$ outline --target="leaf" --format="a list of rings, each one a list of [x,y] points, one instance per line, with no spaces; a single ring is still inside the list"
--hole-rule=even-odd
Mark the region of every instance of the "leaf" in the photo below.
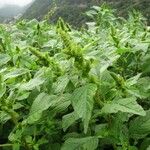
[[[135,47],[133,47],[135,53],[137,51],[142,51],[146,53],[149,47],[149,44],[147,43],[136,43]]]
[[[132,86],[127,89],[128,93],[129,93],[136,96],[137,97],[139,97],[141,99],[147,99],[149,96],[149,88],[150,90],[149,86],[150,78],[148,77],[142,77],[144,78],[140,78],[136,84],[135,86]]]
[[[78,150],[82,149],[83,150],[95,150],[97,148],[98,144],[98,138],[96,137],[86,137],[84,138],[71,138],[67,139],[61,149],[62,150]]]
[[[29,81],[29,82],[21,84],[22,85],[18,88],[21,90],[32,90],[36,87],[44,83],[45,79],[43,79],[39,77],[38,78],[34,78]]]
[[[38,121],[41,117],[42,116],[42,112],[38,112],[36,113],[35,113],[31,115],[25,120],[24,119],[23,124],[33,124]]]
[[[55,93],[60,93],[64,91],[66,87],[69,82],[69,77],[67,76],[62,76],[60,77],[59,77],[57,82],[55,84]]]
[[[130,78],[126,81],[128,86],[131,86],[136,84],[139,79],[141,75],[141,73],[140,73],[135,76],[131,78]]]
[[[10,72],[4,75],[4,80],[5,80],[17,77],[27,73],[28,72],[30,71],[28,70],[23,68],[19,68],[21,69],[10,70]]]
[[[0,74],[0,98],[5,94],[6,90],[6,85],[3,80],[3,78]]]
[[[117,113],[119,111],[129,113],[135,114],[143,116],[147,115],[146,114],[142,107],[136,102],[136,98],[135,97],[132,97],[128,98],[124,98],[116,100],[113,100],[112,102],[105,104],[101,111],[103,112],[101,113]]]
[[[9,55],[5,54],[0,54],[0,66],[4,65],[8,62],[10,61],[11,57]]]
[[[100,65],[99,63],[100,68],[100,72],[101,74],[105,71],[106,71],[109,66],[113,66],[112,65],[120,56],[115,54],[115,55],[112,53],[108,60],[101,60]]]
[[[124,122],[128,120],[128,114],[126,113],[118,112],[120,113],[115,114],[111,121],[110,132],[111,136],[113,137],[114,141],[117,145],[125,145],[123,144],[128,143],[129,139],[129,136],[128,129],[125,124]]]
[[[12,150],[20,150],[20,144],[18,143],[14,143],[12,147]]]
[[[144,74],[145,73],[149,73],[150,71],[150,64],[149,66],[150,62],[150,57],[149,52],[148,54],[144,56],[143,61],[141,68]]]
[[[3,111],[0,111],[0,124],[4,124],[6,122],[10,119],[11,119],[11,116]]]
[[[18,127],[14,128],[14,130],[10,133],[8,137],[9,141],[11,141],[13,143],[20,141],[22,137],[23,133],[23,130],[25,129],[20,128],[16,128]]]
[[[72,99],[72,104],[75,111],[82,120],[84,123],[84,131],[86,134],[88,127],[88,125],[90,120],[94,102],[93,97],[95,95],[97,88],[98,87],[94,84],[88,84],[86,85],[81,87],[77,89],[73,92]]]
[[[146,150],[150,150],[150,145],[149,145]]]
[[[19,93],[16,98],[16,99],[20,101],[28,98],[30,94],[30,92],[26,92],[22,93]]]
[[[34,101],[32,105],[30,111],[29,116],[25,121],[24,119],[24,123],[32,124],[40,119],[43,111],[46,110],[55,103],[56,97],[55,95],[49,95],[45,93],[41,93],[41,95],[40,93]]]
[[[31,107],[30,111],[30,115],[43,112],[43,111],[48,109],[52,104],[53,106],[54,101],[56,98],[56,96],[54,95],[49,95],[45,93],[41,93],[41,95],[40,93],[34,101]]]
[[[75,112],[71,112],[73,113],[68,114],[64,116],[63,115],[62,126],[64,131],[66,131],[68,127],[72,125],[75,121],[79,119],[79,117]]]
[[[140,145],[139,150],[145,150],[149,147],[150,149],[150,138],[144,138],[144,139]]]
[[[56,114],[57,113],[59,113],[66,110],[71,103],[70,99],[71,101],[71,94],[65,93],[67,94],[64,94],[60,96],[57,97],[52,107],[54,108],[50,111]]]
[[[100,138],[104,138],[109,136],[108,124],[104,123],[106,124],[100,124],[95,126],[95,135],[99,137]]]
[[[4,83],[0,83],[0,98],[5,94],[6,90],[6,84]]]
[[[137,117],[130,122],[129,130],[130,134],[131,137],[136,138],[141,138],[146,135],[150,134],[150,111],[149,109],[146,113],[146,116],[141,116]]]
[[[56,47],[57,41],[56,39],[52,39],[48,41],[49,42],[44,43],[43,48],[47,48],[52,47],[52,49],[55,45]]]

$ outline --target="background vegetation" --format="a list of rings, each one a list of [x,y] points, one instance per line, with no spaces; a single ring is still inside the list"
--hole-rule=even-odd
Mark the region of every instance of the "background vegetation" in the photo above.
[[[128,11],[132,10],[133,8],[139,10],[149,21],[150,19],[150,4],[149,0],[54,0],[43,0],[37,0],[27,9],[28,10],[24,13],[23,18],[30,19],[36,18],[39,20],[43,19],[44,16],[50,11],[50,21],[52,22],[56,22],[60,16],[61,17],[64,18],[63,19],[71,24],[73,24],[76,26],[80,26],[87,21],[87,17],[86,17],[85,13],[91,6],[96,5],[100,5],[105,2],[113,8],[117,10],[117,14],[120,16],[127,17],[128,13]],[[54,13],[53,11],[54,9]]]

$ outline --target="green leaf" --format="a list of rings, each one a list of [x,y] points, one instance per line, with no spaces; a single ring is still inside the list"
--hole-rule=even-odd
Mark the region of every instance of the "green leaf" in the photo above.
[[[150,145],[149,145],[146,150],[150,150]]]
[[[23,124],[33,124],[38,121],[41,117],[42,116],[42,112],[39,112],[29,115],[29,117],[23,121]]]
[[[0,66],[4,65],[8,62],[10,61],[11,57],[9,55],[5,54],[0,54]]]
[[[4,83],[0,83],[0,98],[5,94],[6,90],[6,84]]]
[[[10,70],[10,72],[4,75],[4,80],[5,80],[17,77],[27,73],[28,72],[30,71],[28,70],[23,68],[19,68],[21,69]]]
[[[99,137],[100,138],[104,138],[109,136],[108,124],[98,124],[100,125],[96,125],[95,128],[95,135]]]
[[[49,95],[45,93],[41,93],[41,95],[40,93],[34,101],[32,105],[30,111],[29,116],[25,121],[24,119],[24,124],[29,123],[27,124],[32,124],[39,120],[41,117],[43,111],[48,109],[49,107],[54,105],[56,102],[55,103],[57,96],[53,95]]]
[[[131,86],[135,84],[136,84],[139,79],[141,75],[141,74],[142,73],[138,74],[137,75],[133,77],[128,79],[126,82],[127,82],[127,86]]]
[[[55,89],[55,93],[59,93],[64,92],[64,91],[66,87],[69,82],[69,77],[67,76],[63,76],[59,77],[57,82],[56,82],[54,86],[56,87],[54,87]]]
[[[28,90],[26,91],[31,90],[32,90],[36,87],[44,83],[45,79],[38,77],[39,78],[34,78],[29,81],[29,82],[21,84],[22,85],[18,88],[21,90]]]
[[[71,94],[66,93],[66,94],[61,95],[57,97],[52,107],[54,108],[50,111],[56,114],[57,113],[59,113],[66,110],[71,103]]]
[[[63,117],[62,126],[64,131],[66,131],[68,127],[72,125],[75,121],[79,119],[79,116],[74,112],[69,114],[68,114],[64,116]]]
[[[139,150],[146,150],[149,146],[150,148],[150,138],[144,138],[144,139],[140,145]]]
[[[150,111],[149,109],[146,113],[146,116],[141,116],[137,117],[130,122],[129,130],[130,134],[131,137],[136,138],[142,138],[142,137],[147,135],[150,134]]]
[[[12,150],[20,150],[20,144],[19,143],[15,143],[14,145],[13,143]]]
[[[128,129],[125,124],[124,122],[128,120],[128,115],[129,114],[120,112],[116,114],[115,114],[113,119],[112,117],[110,128],[110,133],[114,140],[114,142],[118,145],[122,145],[122,146],[124,145],[125,147],[125,144],[129,143],[129,136]]]
[[[144,56],[143,61],[141,68],[144,73],[149,73],[150,71],[150,64],[149,66],[150,62],[150,57],[149,52],[148,54]]]
[[[28,98],[30,93],[31,92],[24,91],[26,92],[20,93],[18,94],[16,98],[16,99],[20,101]]]
[[[11,116],[5,112],[4,111],[0,111],[0,123],[4,123],[8,121],[10,118],[11,120]]]
[[[14,130],[10,133],[8,137],[9,141],[11,141],[13,143],[20,141],[22,137],[23,133],[23,130],[25,129],[20,128],[16,128],[18,127],[14,128]]]
[[[86,85],[81,87],[77,89],[73,92],[72,99],[72,104],[75,111],[82,120],[84,123],[84,131],[86,134],[88,127],[88,126],[91,116],[93,108],[94,101],[93,98],[96,92],[97,88],[98,87],[94,84],[88,84]]]
[[[136,98],[135,97],[131,97],[129,98],[125,98],[114,100],[112,102],[105,104],[101,111],[103,112],[101,113],[107,113],[105,114],[113,113],[117,113],[119,111],[129,113],[135,114],[143,116],[147,115],[146,114],[142,107],[136,102]]]
[[[34,101],[31,107],[30,111],[30,115],[43,112],[43,111],[48,109],[52,104],[53,106],[54,101],[56,98],[56,96],[54,95],[49,95],[45,93],[41,93],[41,95],[40,93]]]
[[[6,85],[3,80],[3,78],[0,74],[0,98],[5,94],[6,90]]]
[[[98,138],[96,137],[87,137],[83,138],[70,138],[67,140],[65,142],[61,149],[62,150],[82,150],[80,149],[85,150],[95,150],[97,148],[98,144]]]

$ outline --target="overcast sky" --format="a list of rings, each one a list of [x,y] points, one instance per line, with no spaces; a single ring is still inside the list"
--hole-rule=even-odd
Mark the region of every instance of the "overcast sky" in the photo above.
[[[4,6],[6,4],[12,4],[16,5],[23,6],[31,2],[33,0],[0,0],[0,7]]]

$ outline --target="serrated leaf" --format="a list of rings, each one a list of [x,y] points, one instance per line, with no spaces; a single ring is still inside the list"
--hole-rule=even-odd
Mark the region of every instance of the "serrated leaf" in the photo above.
[[[5,94],[6,90],[6,84],[4,83],[0,83],[0,98]]]
[[[99,137],[100,138],[108,137],[109,135],[108,124],[104,123],[106,124],[100,124],[95,126],[95,135]]]
[[[71,103],[71,94],[65,93],[67,94],[62,94],[64,95],[58,96],[55,101],[55,102],[52,107],[53,107],[52,111],[51,112],[55,113],[59,113],[67,109],[68,107]]]
[[[43,111],[46,110],[55,103],[56,96],[54,95],[49,95],[45,93],[41,93],[41,95],[40,93],[34,101],[31,107],[30,111],[29,116],[24,122],[29,123],[27,124],[32,124],[40,119],[41,116]]]
[[[72,125],[75,121],[79,119],[79,116],[74,112],[69,114],[68,114],[64,116],[63,115],[62,126],[64,131],[66,131],[68,127]]]
[[[30,92],[26,92],[22,93],[19,93],[16,98],[16,99],[20,101],[28,98],[30,94]]]
[[[136,98],[135,97],[131,97],[129,98],[125,98],[114,100],[112,102],[105,104],[101,111],[103,112],[101,113],[107,113],[105,114],[113,113],[117,113],[119,111],[129,113],[135,114],[143,116],[147,115],[146,114],[142,107],[136,102]]]
[[[144,139],[140,145],[139,150],[146,150],[149,146],[150,148],[150,138],[144,138]]]
[[[17,77],[27,73],[29,71],[27,69],[21,68],[20,69],[10,70],[10,72],[4,75],[4,80],[5,80]]]
[[[149,109],[146,113],[146,116],[141,116],[137,117],[130,122],[129,130],[131,138],[132,137],[137,138],[141,138],[146,135],[150,134],[150,111]]]
[[[75,111],[82,120],[84,124],[84,131],[86,134],[88,127],[88,125],[90,120],[94,102],[93,97],[95,95],[97,88],[98,87],[94,84],[88,84],[86,85],[76,89],[73,93],[72,98],[72,104]]]
[[[11,120],[11,116],[5,112],[1,111],[0,112],[0,123],[4,123],[8,121],[10,118]]]
[[[69,82],[69,80],[68,76],[62,76],[58,78],[58,80],[55,84],[55,93],[60,93],[64,91],[66,87]]]
[[[54,101],[56,98],[56,96],[54,95],[49,95],[45,93],[41,93],[41,95],[40,93],[34,101],[31,107],[30,111],[30,115],[37,113],[43,112],[43,111],[48,109],[52,104],[53,106]]]
[[[97,148],[98,144],[98,138],[96,137],[86,137],[84,138],[71,138],[67,139],[61,149],[62,150],[78,150],[82,149],[83,150],[95,150]]]
[[[27,119],[23,121],[23,124],[33,124],[38,121],[41,117],[42,116],[42,112],[36,112],[38,113],[31,114]]]
[[[22,90],[32,90],[36,87],[44,83],[45,79],[38,77],[39,78],[34,78],[29,81],[29,82],[21,84],[21,86],[19,86],[19,89]]]
[[[138,74],[137,75],[133,77],[128,79],[126,82],[127,82],[127,86],[131,86],[137,83],[137,82],[141,75],[141,74],[142,73]]]
[[[128,120],[128,114],[120,112],[116,114],[115,114],[113,119],[111,120],[110,133],[114,140],[114,142],[118,144],[119,145],[125,145],[123,144],[128,143],[129,139],[129,136],[128,129],[124,123],[124,122]]]
[[[8,62],[10,61],[11,57],[9,55],[5,54],[0,54],[0,66],[4,65]]]

